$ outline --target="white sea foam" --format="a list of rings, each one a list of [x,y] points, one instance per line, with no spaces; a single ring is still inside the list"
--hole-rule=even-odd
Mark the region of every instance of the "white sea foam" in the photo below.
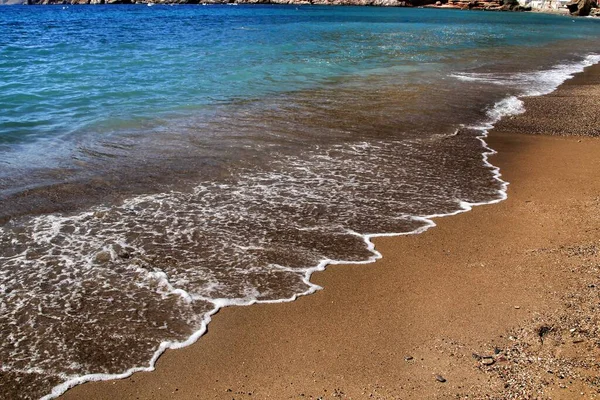
[[[490,110],[488,110],[487,114],[490,119],[487,125],[483,126],[489,126],[489,124],[494,124],[504,117],[514,116],[525,112],[524,104],[522,100],[515,96],[510,96],[496,103]]]
[[[566,80],[571,78],[577,73],[582,72],[584,68],[596,64],[600,61],[600,54],[592,54],[585,57],[579,62],[563,63],[546,70],[528,72],[526,73],[472,73],[468,72],[460,73],[452,73],[450,76],[463,81],[471,81],[513,87],[519,89],[521,96],[536,96],[548,94],[552,92]]]
[[[275,264],[266,265],[267,270],[300,276],[304,288],[282,299],[260,299],[260,294],[255,287],[241,287],[238,297],[210,297],[212,293],[222,292],[224,288],[212,277],[205,275],[201,289],[187,290],[186,277],[161,269],[125,263],[117,264],[135,274],[135,284],[145,289],[152,288],[164,296],[174,295],[181,299],[181,305],[202,301],[212,304],[197,322],[198,328],[184,341],[165,341],[160,344],[146,367],[132,368],[118,374],[95,373],[76,376],[62,374],[64,381],[41,399],[52,399],[74,386],[84,382],[124,378],[140,371],[152,371],[158,358],[165,350],[189,346],[204,334],[212,316],[222,307],[251,305],[257,303],[277,303],[293,301],[301,296],[313,293],[322,288],[309,281],[314,272],[323,270],[330,264],[368,264],[383,256],[374,248],[373,238],[384,236],[396,236],[422,233],[435,225],[434,219],[469,211],[475,206],[496,203],[506,199],[508,183],[502,180],[500,170],[488,161],[490,155],[496,153],[485,142],[489,130],[502,118],[524,112],[523,103],[518,97],[511,96],[495,104],[487,113],[488,119],[479,125],[465,126],[458,129],[475,131],[483,147],[482,160],[499,186],[490,200],[471,202],[455,199],[455,209],[449,212],[420,215],[400,215],[398,221],[413,221],[416,228],[406,232],[388,233],[359,233],[346,228],[330,227],[335,234],[349,234],[363,241],[370,255],[364,260],[323,258],[311,268],[296,268]],[[36,218],[32,236],[34,241],[42,246],[55,246],[57,241],[67,253],[55,254],[46,258],[63,266],[89,269],[98,268],[95,262],[99,248],[109,253],[112,262],[124,257],[122,253],[144,255],[145,248],[135,246],[127,235],[132,231],[125,220],[113,221],[109,219],[108,229],[100,223],[109,209],[99,209],[92,212],[67,217],[47,216]],[[193,194],[173,193],[138,197],[128,200],[121,208],[123,214],[137,217],[136,222],[143,221],[143,217],[152,214],[165,219],[164,233],[142,226],[143,233],[151,238],[163,235],[168,238],[167,246],[178,240],[187,240],[198,234],[197,219],[188,220],[185,213],[198,213],[218,221],[234,216],[244,219],[246,215],[226,204],[219,208],[209,208],[199,199],[211,192],[211,187],[199,186]],[[335,185],[336,169],[332,168],[330,176],[322,177],[297,160],[298,164],[288,177],[275,172],[246,178],[254,187],[242,189],[226,184],[220,184],[219,189],[231,192],[251,205],[261,205],[265,199],[276,198],[285,204],[294,204],[298,198],[306,198],[310,204],[311,196],[322,195],[305,191],[298,182],[300,178],[293,174],[307,174],[320,186]],[[590,56],[577,67],[571,66],[568,73],[547,74],[552,83],[538,84],[525,94],[532,95],[554,88],[587,65],[600,61],[600,57]],[[384,155],[403,143],[384,144],[375,148],[370,143],[359,143],[336,151],[355,152],[359,158],[363,157],[361,166],[367,168],[373,160],[363,154],[373,152]],[[231,236],[229,249],[233,248],[242,253],[268,249],[269,242],[251,243]],[[316,155],[328,167],[344,168],[335,164],[335,158],[328,154]],[[178,205],[197,200],[195,208],[174,213]],[[9,258],[26,264],[31,262],[24,251]],[[300,226],[297,231],[320,231],[319,226]],[[81,233],[83,240],[75,240],[70,231]],[[45,373],[45,369],[35,367],[32,372]],[[64,276],[65,281],[73,282],[71,278]],[[380,175],[382,182],[389,178]],[[285,160],[293,166],[294,160]],[[465,76],[459,79],[474,79]],[[249,273],[245,269],[241,274]]]

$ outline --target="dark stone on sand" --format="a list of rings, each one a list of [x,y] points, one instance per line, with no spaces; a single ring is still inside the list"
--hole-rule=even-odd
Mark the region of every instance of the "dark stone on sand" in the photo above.
[[[543,342],[543,338],[548,334],[553,331],[553,327],[547,325],[543,325],[537,328],[537,333],[541,341],[542,340]]]
[[[410,361],[413,360],[413,357],[411,356],[408,356],[404,357],[405,362],[406,361]]]
[[[446,382],[446,380],[443,376],[439,375],[435,375],[435,379],[439,382],[444,383]]]

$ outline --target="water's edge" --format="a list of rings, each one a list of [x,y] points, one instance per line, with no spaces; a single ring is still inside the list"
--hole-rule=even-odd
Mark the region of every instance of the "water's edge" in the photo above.
[[[457,131],[464,128],[481,131],[477,138],[481,143],[483,166],[489,167],[495,180],[500,184],[500,189],[496,192],[497,197],[483,202],[472,203],[457,200],[458,209],[449,213],[418,216],[411,216],[412,220],[426,224],[412,231],[395,233],[380,233],[362,234],[352,231],[348,233],[362,238],[371,254],[367,260],[355,261],[325,259],[320,261],[318,265],[305,269],[302,280],[309,287],[305,292],[295,294],[289,298],[273,300],[241,299],[211,299],[214,308],[205,314],[202,320],[201,327],[183,342],[162,342],[154,354],[146,367],[135,367],[118,374],[89,374],[72,378],[65,376],[66,381],[52,388],[52,392],[44,396],[40,400],[55,399],[73,387],[87,382],[122,379],[129,377],[138,372],[150,372],[154,370],[158,359],[168,349],[181,349],[194,343],[205,334],[213,316],[222,308],[232,306],[249,306],[255,304],[285,303],[294,301],[300,297],[314,293],[323,288],[309,281],[313,273],[326,270],[328,265],[353,264],[370,264],[380,259],[384,256],[376,249],[372,239],[379,237],[388,237],[403,236],[423,233],[436,225],[433,219],[450,216],[466,212],[477,206],[495,204],[508,198],[507,190],[509,182],[503,180],[500,168],[489,162],[489,157],[497,153],[485,140],[489,135],[490,130],[504,117],[521,114],[526,111],[520,98],[546,95],[553,92],[577,74],[582,73],[585,68],[600,63],[600,56],[590,55],[579,64],[576,72],[565,75],[564,80],[544,93],[526,94],[519,97],[510,96],[496,103],[493,108],[488,111],[488,120],[477,126],[461,126]],[[165,280],[172,293],[176,293],[185,298],[188,294],[180,289],[173,289],[166,278]]]

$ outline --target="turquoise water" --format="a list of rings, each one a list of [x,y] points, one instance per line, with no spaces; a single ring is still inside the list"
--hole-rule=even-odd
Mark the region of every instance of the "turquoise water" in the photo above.
[[[431,216],[451,214],[506,198],[506,184],[486,158],[491,151],[481,139],[498,119],[523,112],[522,97],[549,93],[571,75],[600,60],[600,21],[537,14],[464,12],[437,10],[294,6],[96,6],[0,7],[0,337],[0,398],[35,398],[58,395],[71,386],[88,380],[116,378],[151,368],[165,348],[189,345],[205,331],[210,315],[223,306],[292,300],[320,289],[309,281],[311,273],[339,260],[363,264],[378,258],[370,244],[371,235],[418,233],[432,226]]]
[[[471,13],[415,9],[377,9],[354,7],[185,6],[144,8],[139,6],[99,6],[93,7],[5,7],[0,14],[0,142],[4,144],[20,143],[79,134],[84,131],[113,129],[171,113],[187,113],[212,104],[259,97],[313,87],[336,78],[368,73],[387,67],[414,67],[426,63],[461,64],[466,50],[471,58],[479,53],[509,46],[541,46],[558,40],[597,37],[600,28],[598,22],[537,14]]]

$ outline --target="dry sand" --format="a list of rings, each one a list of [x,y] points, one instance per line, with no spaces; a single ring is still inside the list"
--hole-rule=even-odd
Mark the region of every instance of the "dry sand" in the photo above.
[[[470,212],[436,220],[438,226],[421,235],[376,239],[376,245],[385,258],[371,265],[336,265],[312,277],[324,290],[291,303],[226,308],[213,318],[208,333],[195,344],[183,350],[170,351],[160,358],[155,373],[139,373],[126,380],[85,384],[66,392],[65,399],[311,399],[552,398],[600,398],[600,225],[600,138],[526,135],[522,132],[561,134],[598,134],[600,108],[600,68],[594,66],[549,96],[527,100],[528,113],[500,124],[490,135],[489,144],[500,153],[490,160],[501,167],[504,178],[510,182],[509,199],[499,204],[479,207]]]

